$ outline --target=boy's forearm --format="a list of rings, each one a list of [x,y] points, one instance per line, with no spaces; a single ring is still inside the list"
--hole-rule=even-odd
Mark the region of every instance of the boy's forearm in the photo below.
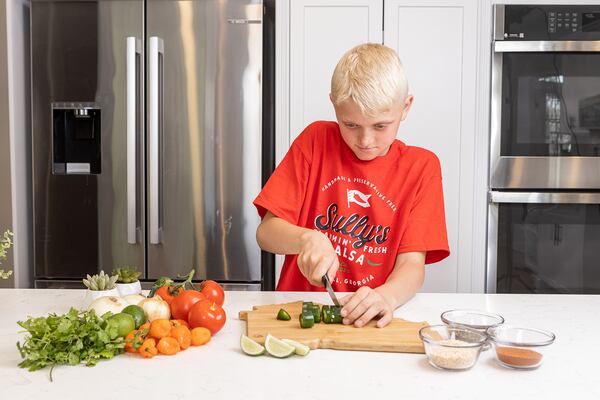
[[[390,304],[390,306],[394,309],[404,304],[411,299],[422,286],[424,279],[424,263],[419,259],[409,259],[397,264],[385,283],[376,289]]]
[[[301,241],[302,235],[309,233],[311,230],[294,225],[280,218],[272,216],[265,217],[259,226],[256,235],[259,246],[265,251],[277,254],[298,254],[301,249]]]

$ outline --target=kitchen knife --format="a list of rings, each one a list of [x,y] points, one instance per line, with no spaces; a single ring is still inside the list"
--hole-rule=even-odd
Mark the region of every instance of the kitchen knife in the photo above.
[[[334,304],[339,307],[341,305],[340,304],[334,291],[331,285],[330,279],[329,278],[327,274],[326,274],[322,277],[322,281],[329,294],[330,297]]]

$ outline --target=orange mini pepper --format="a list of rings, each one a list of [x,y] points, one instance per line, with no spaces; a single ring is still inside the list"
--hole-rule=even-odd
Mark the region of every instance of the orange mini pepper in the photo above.
[[[146,330],[133,330],[125,337],[125,351],[132,353],[138,352],[139,347],[141,346],[147,334]]]
[[[143,342],[139,349],[139,353],[145,358],[151,358],[157,355],[158,354],[158,350],[156,347],[156,343],[155,339],[151,338],[148,338]]]
[[[185,350],[190,346],[191,342],[191,332],[186,326],[180,325],[181,326],[176,326],[171,329],[169,336],[176,339],[180,346],[181,350]]]
[[[198,346],[203,345],[210,341],[211,337],[211,333],[207,328],[201,327],[197,327],[191,330],[191,344],[194,346]]]
[[[175,338],[171,337],[162,337],[159,341],[156,347],[161,354],[169,355],[173,355],[180,351],[180,346],[178,342]]]
[[[159,339],[168,336],[171,330],[171,325],[169,320],[163,319],[159,319],[152,321],[150,325],[150,329],[149,333],[151,338]]]

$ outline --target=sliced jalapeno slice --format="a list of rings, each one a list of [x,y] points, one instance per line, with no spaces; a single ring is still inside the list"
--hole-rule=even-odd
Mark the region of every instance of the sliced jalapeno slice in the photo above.
[[[321,314],[320,307],[317,305],[313,305],[311,310],[314,317],[314,322],[316,323],[320,323],[321,321]]]
[[[284,308],[280,309],[277,315],[277,319],[280,320],[288,321],[291,320],[291,316],[290,315]]]
[[[299,316],[299,320],[301,328],[305,329],[306,328],[311,328],[313,327],[315,322],[314,317],[314,316],[311,311],[305,311],[307,312],[302,312]]]

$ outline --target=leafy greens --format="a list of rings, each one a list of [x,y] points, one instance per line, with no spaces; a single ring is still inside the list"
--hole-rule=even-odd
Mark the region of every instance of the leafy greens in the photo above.
[[[76,365],[83,363],[87,366],[94,366],[101,359],[109,359],[123,352],[125,341],[118,334],[116,326],[107,323],[112,313],[107,313],[99,318],[93,310],[84,313],[72,308],[65,314],[61,315],[51,314],[46,317],[29,318],[25,321],[17,322],[29,334],[22,345],[17,341],[17,346],[24,360],[18,364],[20,368],[27,368],[31,371],[38,370],[51,365],[50,378],[52,382],[52,370],[54,366],[63,364]]]

